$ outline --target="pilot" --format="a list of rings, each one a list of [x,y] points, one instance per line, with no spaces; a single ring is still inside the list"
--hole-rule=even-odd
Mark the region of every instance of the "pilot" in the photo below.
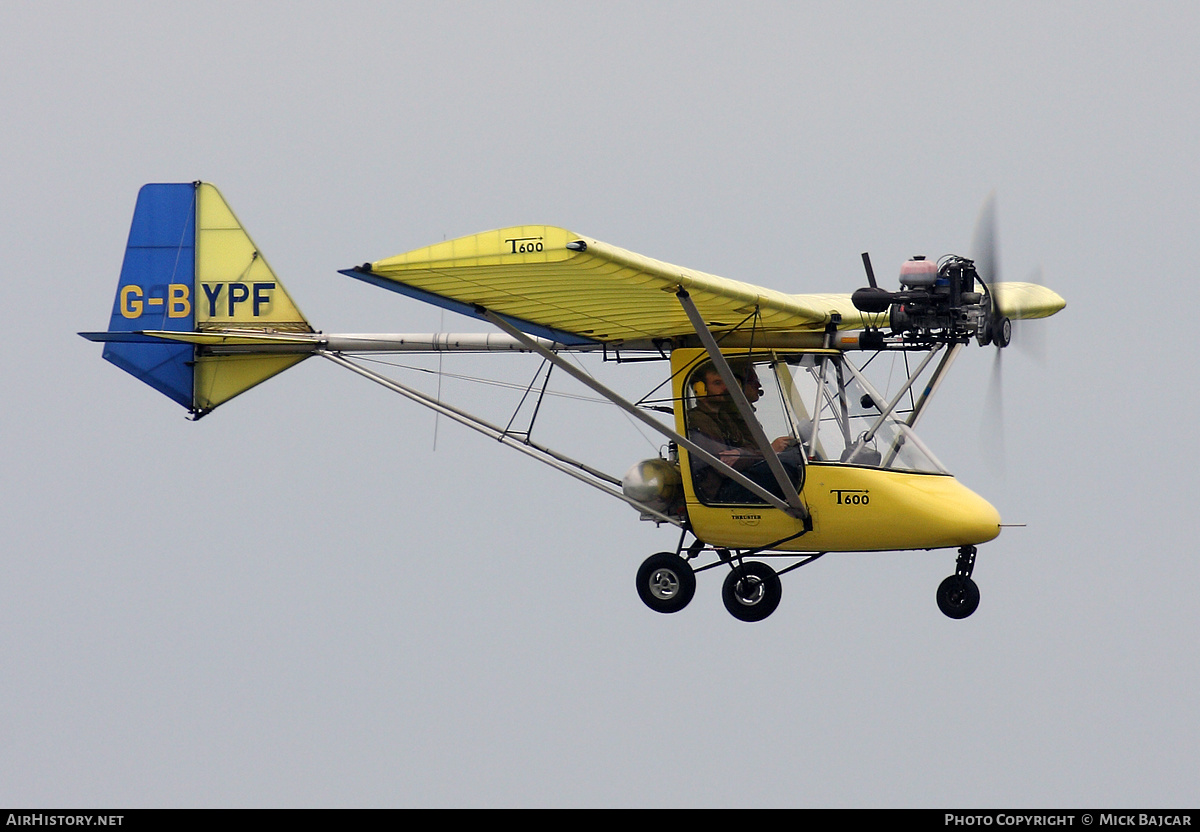
[[[688,438],[769,492],[782,497],[781,489],[730,395],[727,387],[713,363],[709,361],[700,366],[692,376],[693,389],[696,394],[696,404],[687,414]],[[694,464],[694,481],[698,494],[704,502],[732,503],[763,502],[759,497],[740,484],[719,473],[711,466],[698,460]],[[794,483],[802,462],[798,445],[791,436],[781,436],[770,443]],[[745,361],[734,361],[730,365],[752,407],[761,397],[763,389],[753,365]]]

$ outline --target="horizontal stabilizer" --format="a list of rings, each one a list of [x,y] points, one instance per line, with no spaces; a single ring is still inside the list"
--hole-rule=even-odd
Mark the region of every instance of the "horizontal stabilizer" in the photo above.
[[[179,343],[176,339],[140,331],[138,332],[80,332],[79,335],[91,341],[104,343],[161,344],[165,343],[172,344]]]
[[[322,337],[315,333],[251,333],[230,330],[226,331],[212,330],[214,331],[177,333],[173,332],[143,332],[137,334],[147,338],[159,339],[163,341],[188,343],[201,346],[240,346],[255,347],[288,346],[298,345],[310,348],[314,348],[322,343]]]

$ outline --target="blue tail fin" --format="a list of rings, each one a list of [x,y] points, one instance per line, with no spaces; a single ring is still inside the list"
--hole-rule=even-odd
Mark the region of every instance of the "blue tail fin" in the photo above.
[[[195,235],[196,185],[189,184],[147,184],[139,193],[108,331],[113,334],[135,330],[154,330],[188,332],[194,331]],[[193,349],[192,345],[161,342],[126,343],[114,342],[105,344],[103,357],[189,409],[194,400]]]
[[[204,347],[200,337],[230,333],[297,333],[313,331],[214,186],[197,182],[180,184],[147,184],[139,192],[121,274],[107,333],[80,333],[92,340],[105,342],[103,357],[189,409],[195,418],[306,357],[244,351],[237,355],[216,354]]]

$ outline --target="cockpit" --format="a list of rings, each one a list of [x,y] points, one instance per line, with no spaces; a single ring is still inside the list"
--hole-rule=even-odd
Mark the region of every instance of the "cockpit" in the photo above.
[[[843,465],[909,472],[940,474],[948,473],[905,422],[911,399],[897,394],[888,402],[863,374],[837,350],[822,350],[799,353],[727,356],[730,365],[771,445],[787,468],[790,454],[800,457],[792,465]],[[711,364],[701,354],[691,368],[683,387],[685,420],[688,437],[738,470],[748,471],[764,456],[750,438],[745,422]],[[714,468],[693,459],[692,472],[696,495],[705,503],[760,501],[717,496],[730,490],[721,483]]]

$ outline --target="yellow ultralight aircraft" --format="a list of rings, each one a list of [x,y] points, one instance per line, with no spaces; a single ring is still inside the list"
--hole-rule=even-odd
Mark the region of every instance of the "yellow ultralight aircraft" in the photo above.
[[[1000,534],[1000,517],[991,504],[955,481],[912,430],[959,352],[971,341],[1007,347],[1015,320],[1048,317],[1066,306],[1060,295],[1033,283],[996,283],[990,219],[977,257],[914,258],[902,266],[899,292],[878,287],[867,254],[862,255],[870,286],[849,294],[791,295],[657,261],[553,226],[517,226],[464,237],[342,271],[346,275],[489,322],[501,332],[488,334],[326,334],[312,329],[215,187],[198,183],[145,185],[140,191],[108,331],[80,334],[105,344],[104,357],[183,405],[196,420],[238,394],[312,355],[321,356],[632,505],[644,519],[681,529],[677,546],[647,559],[637,573],[638,595],[655,612],[675,613],[691,602],[697,572],[725,566],[723,601],[740,621],[758,621],[773,613],[781,598],[780,576],[831,552],[957,548],[956,571],[937,588],[938,606],[950,618],[965,618],[976,610],[980,594],[972,578],[977,546]],[[534,352],[667,439],[661,456],[638,463],[619,479],[379,373],[355,358],[365,353],[438,352]],[[630,401],[563,358],[569,352],[600,352],[607,361],[640,357],[670,361],[669,399]],[[902,357],[907,378],[893,390],[879,391],[868,377],[867,364],[883,354]],[[790,559],[779,572],[759,558]]]

